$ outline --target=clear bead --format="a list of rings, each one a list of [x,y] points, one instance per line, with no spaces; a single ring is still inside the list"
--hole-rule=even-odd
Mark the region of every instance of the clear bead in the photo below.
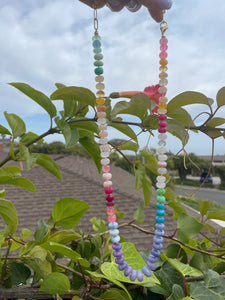
[[[169,77],[167,76],[169,75],[165,72],[161,72],[159,75],[160,80],[161,79]]]
[[[101,159],[101,165],[109,165],[110,163],[110,159],[106,158],[102,158],[104,159]]]
[[[107,125],[103,124],[98,126],[99,130],[103,131],[101,130],[107,130]]]
[[[99,75],[95,77],[95,81],[98,82],[103,82],[104,81],[104,77],[105,76]]]
[[[165,147],[160,147],[162,148],[158,148],[157,151],[159,154],[163,154],[167,152],[165,151],[167,151]]]
[[[164,96],[163,96],[159,98],[159,103],[167,103],[168,102],[168,98]]]
[[[163,176],[157,176],[156,178],[157,182],[165,182],[166,180],[167,179]]]
[[[97,83],[96,86],[97,89],[102,90],[106,87],[105,86],[103,83]]]
[[[99,144],[107,144],[108,142],[108,138],[100,138],[99,140]]]
[[[167,185],[163,182],[157,182],[156,185],[157,188],[165,188],[166,186]]]
[[[110,145],[106,144],[102,145],[101,144],[100,148],[102,152],[109,152],[110,150]]]
[[[159,146],[162,147],[166,146],[166,142],[164,140],[160,140],[158,143]]]
[[[106,118],[98,118],[97,121],[99,124],[105,124],[106,122]]]
[[[101,152],[100,155],[102,158],[106,158],[109,157],[110,153],[111,152]]]
[[[159,108],[158,110],[158,114],[166,114],[167,113],[167,109]]]
[[[168,84],[168,80],[165,78],[161,79],[160,78],[159,84],[162,86],[166,86]]]
[[[163,140],[167,139],[167,134],[165,133],[161,133],[158,135],[158,139]]]
[[[164,175],[167,173],[167,169],[165,168],[159,168],[158,171],[159,174]]]
[[[167,155],[163,154],[159,154],[161,155],[158,155],[158,160],[161,161],[166,161],[167,159]]]
[[[100,118],[105,118],[106,116],[106,112],[100,111],[102,112],[97,112],[97,117]]]
[[[159,93],[164,94],[167,92],[167,88],[163,86],[161,86],[160,88],[159,86],[159,90],[158,88]]]

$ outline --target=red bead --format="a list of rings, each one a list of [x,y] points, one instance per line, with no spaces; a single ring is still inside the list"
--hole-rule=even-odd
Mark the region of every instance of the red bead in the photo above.
[[[105,194],[112,194],[113,192],[113,188],[112,187],[108,187],[106,188],[105,189]]]
[[[106,206],[111,207],[115,205],[115,203],[113,202],[106,202]]]
[[[158,114],[158,119],[162,121],[163,120],[167,119],[167,116],[164,114],[160,114],[159,116]]]
[[[112,202],[114,200],[114,196],[111,194],[110,194],[106,196],[106,200],[109,202]]]
[[[163,121],[159,121],[161,122],[158,122],[158,125],[161,127],[166,127],[167,126],[167,122]]]
[[[167,131],[166,127],[162,127],[158,129],[158,132],[161,133],[166,133]]]

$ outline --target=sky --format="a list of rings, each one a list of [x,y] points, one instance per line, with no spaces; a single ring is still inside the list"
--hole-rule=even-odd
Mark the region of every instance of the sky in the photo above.
[[[49,95],[55,90],[55,83],[60,82],[67,85],[82,86],[95,91],[92,43],[93,30],[93,10],[77,0],[0,0],[0,59],[0,124],[7,126],[2,112],[14,113],[23,118],[27,126],[27,130],[40,134],[47,130],[49,125],[49,119],[44,110],[39,106],[7,83],[12,82],[24,82]],[[169,28],[166,34],[169,41],[168,57],[169,63],[168,78],[169,82],[167,95],[169,99],[185,91],[198,91],[215,100],[218,90],[225,85],[225,41],[224,37],[225,23],[225,0],[174,0],[172,8],[166,13]],[[105,91],[108,96],[111,92],[135,90],[142,91],[146,86],[158,84],[158,62],[160,30],[159,25],[150,16],[146,8],[142,7],[137,13],[131,13],[125,8],[121,11],[116,13],[111,11],[107,6],[98,11],[99,27],[99,33],[102,38],[102,44],[104,59]],[[193,133],[185,150],[201,155],[207,155],[211,153],[211,147],[210,140],[202,134]],[[168,150],[175,153],[181,149],[181,142],[169,134],[168,141]],[[225,154],[225,141],[222,137],[215,141],[215,154]],[[193,117],[206,107],[194,104],[187,109]],[[157,148],[157,137],[150,138],[149,147]],[[139,141],[141,147],[145,147],[148,137],[146,133]],[[113,130],[109,130],[110,138],[124,137]],[[63,139],[57,135],[45,139],[49,142]],[[217,116],[223,117],[225,113],[225,106],[219,110]],[[57,101],[57,108],[61,107],[60,101]],[[127,118],[132,121],[132,116]]]

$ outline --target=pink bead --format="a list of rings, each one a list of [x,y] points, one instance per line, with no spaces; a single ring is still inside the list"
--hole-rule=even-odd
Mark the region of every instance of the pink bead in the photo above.
[[[163,128],[159,128],[158,131],[160,133],[166,133],[167,131],[166,127],[161,127]]]
[[[110,173],[103,173],[102,175],[103,179],[108,181],[109,180],[112,178],[112,174]]]
[[[166,58],[167,58],[168,54],[164,51],[162,51],[159,55],[159,56],[161,59]]]
[[[166,45],[161,45],[160,48],[161,51],[166,51],[168,48],[168,46]]]
[[[115,215],[111,215],[108,217],[108,221],[111,223],[115,222],[116,220],[116,216]]]
[[[108,136],[108,132],[104,131],[101,131],[99,134],[99,136],[103,138]]]
[[[163,37],[160,39],[160,44],[163,45],[167,45],[168,41],[167,38]]]
[[[112,207],[109,207],[107,210],[107,214],[110,215],[114,215],[115,211],[116,210]]]
[[[102,124],[98,126],[99,130],[107,130],[107,126],[108,125]]]
[[[105,181],[103,185],[104,185],[105,188],[112,186],[112,181]]]
[[[106,113],[102,111],[98,112],[97,113],[97,117],[100,118],[105,118],[106,117]]]
[[[166,127],[167,126],[167,122],[163,121],[159,121],[161,122],[158,122],[158,125],[161,127]]]
[[[158,166],[164,168],[168,165],[167,164],[165,161],[158,161]]]
[[[113,188],[112,187],[108,187],[106,188],[105,189],[105,194],[112,194],[113,192]]]
[[[113,202],[106,202],[106,206],[108,207],[112,207],[116,204]]]
[[[162,115],[158,115],[158,119],[162,121],[168,118],[167,117],[165,114],[160,114]]]
[[[112,202],[114,200],[114,196],[111,194],[110,194],[106,196],[106,200],[109,202]]]
[[[110,166],[109,165],[106,165],[102,166],[102,171],[107,173],[108,172],[110,171]]]

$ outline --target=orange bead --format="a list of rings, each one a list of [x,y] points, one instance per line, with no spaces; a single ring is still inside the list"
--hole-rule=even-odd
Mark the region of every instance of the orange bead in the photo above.
[[[160,65],[165,66],[168,64],[168,61],[164,58],[160,60]]]
[[[104,98],[100,97],[96,99],[96,103],[102,105],[106,102],[105,101]]]
[[[161,108],[166,108],[167,106],[167,104],[165,103],[159,103],[158,107]]]

